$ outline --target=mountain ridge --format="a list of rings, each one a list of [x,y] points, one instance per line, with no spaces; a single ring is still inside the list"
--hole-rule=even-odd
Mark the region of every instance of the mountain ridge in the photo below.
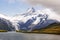
[[[28,12],[25,12],[26,13],[20,14],[20,15],[18,14],[19,16],[16,16],[12,19],[15,20],[16,23],[18,23],[17,27],[18,26],[18,28],[16,30],[19,30],[22,29],[22,30],[31,30],[31,31],[38,28],[43,28],[43,25],[46,25],[44,27],[48,26],[50,24],[55,22],[60,22],[60,17],[58,16],[58,14],[56,14],[54,11],[52,11],[49,9],[46,8],[46,9],[43,10],[37,10],[36,12],[34,8],[30,8],[28,11]],[[22,22],[23,24],[19,23],[19,22]],[[28,24],[26,27],[26,22]],[[21,25],[24,25],[24,26],[21,26]],[[37,25],[40,25],[37,27]],[[32,26],[33,23],[34,25]],[[19,27],[20,29],[18,29]],[[35,19],[35,20],[32,19]],[[29,22],[31,22],[29,23]],[[28,26],[28,25],[30,25]],[[17,21],[17,22],[16,21]],[[33,22],[34,21],[34,22]],[[27,22],[28,22],[28,23]],[[32,23],[31,23],[32,22]],[[31,24],[30,23],[31,23]],[[25,29],[24,29],[25,28]]]
[[[0,15],[1,18],[5,18],[5,19],[10,21],[12,24],[13,27],[14,25],[15,30],[26,30],[31,31],[35,29],[39,29],[44,28],[51,24],[57,22],[55,23],[60,23],[60,18],[58,14],[57,14],[52,10],[47,8],[42,10],[37,10],[37,11],[33,8],[28,9],[25,13],[24,13],[16,15],[13,17],[3,16],[5,15],[0,14],[1,16]]]

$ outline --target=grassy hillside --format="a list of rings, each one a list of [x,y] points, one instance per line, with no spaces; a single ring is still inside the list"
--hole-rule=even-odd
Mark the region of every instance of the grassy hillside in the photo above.
[[[60,34],[60,23],[55,23],[48,25],[46,28],[38,29],[31,31],[34,33],[42,33],[53,34]]]

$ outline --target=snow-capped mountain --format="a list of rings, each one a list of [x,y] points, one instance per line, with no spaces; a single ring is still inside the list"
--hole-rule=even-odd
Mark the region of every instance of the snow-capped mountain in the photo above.
[[[54,23],[55,22],[60,22],[60,18],[58,14],[56,14],[53,10],[49,9],[45,8],[47,9],[41,10],[37,10],[37,11],[33,8],[29,8],[31,9],[28,9],[25,13],[19,14],[13,17],[11,20],[17,31],[18,30],[27,30],[31,31],[35,29],[38,29],[43,28],[49,25],[50,24]]]
[[[3,14],[0,14],[0,18],[3,18],[9,20],[12,18],[8,16]]]
[[[25,30],[31,31],[35,29],[39,29],[44,28],[53,23],[57,23],[60,22],[60,16],[59,18],[60,15],[56,14],[53,10],[49,9],[45,8],[47,9],[40,10],[36,10],[33,8],[28,9],[25,13],[23,13],[19,14],[14,16],[15,17],[11,17],[1,14],[0,15],[0,24],[4,24],[5,22],[6,25],[4,26],[6,26],[12,30],[14,30],[13,28],[15,27],[15,30]],[[0,25],[1,26],[3,25]],[[2,27],[0,27],[0,28],[1,28]]]
[[[10,22],[11,18],[10,20],[11,17],[1,14],[0,15],[0,30],[2,30],[13,31],[14,30],[13,27],[12,22]]]

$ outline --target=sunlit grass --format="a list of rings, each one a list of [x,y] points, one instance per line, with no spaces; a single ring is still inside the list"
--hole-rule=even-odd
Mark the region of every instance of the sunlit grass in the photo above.
[[[0,30],[0,32],[9,32],[6,30]]]
[[[52,24],[48,26],[45,28],[33,30],[32,32],[43,33],[54,34],[60,34],[60,23],[56,24],[58,23],[53,23],[55,24]]]

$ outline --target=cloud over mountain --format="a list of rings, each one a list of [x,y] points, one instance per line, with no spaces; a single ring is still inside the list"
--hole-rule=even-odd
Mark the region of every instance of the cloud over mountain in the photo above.
[[[37,4],[41,5],[54,9],[55,12],[60,13],[60,0],[28,0],[26,1],[32,5],[39,5]]]

